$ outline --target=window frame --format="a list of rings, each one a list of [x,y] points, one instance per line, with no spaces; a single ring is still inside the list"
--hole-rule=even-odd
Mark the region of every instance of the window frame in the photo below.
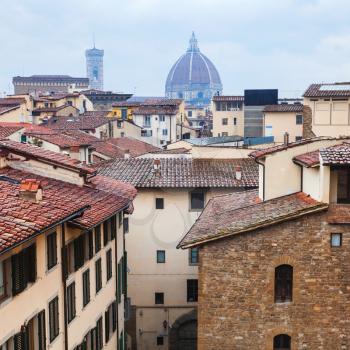
[[[91,299],[90,280],[90,270],[89,268],[83,272],[82,275],[82,281],[83,295],[82,302],[83,308],[89,304]]]
[[[155,299],[155,305],[164,305],[164,301],[165,297],[164,292],[155,292],[154,297],[155,297],[154,301]]]
[[[3,294],[0,294],[0,303],[9,297],[8,292],[8,277],[11,277],[9,269],[10,269],[10,263],[9,259],[5,259],[1,261],[0,262],[0,263],[2,267],[3,288]]]
[[[156,345],[159,346],[164,345],[164,336],[157,336],[156,339]]]
[[[48,305],[49,315],[49,338],[50,344],[58,337],[59,333],[59,302],[58,296],[56,296],[50,301]]]
[[[155,209],[158,210],[163,210],[164,208],[164,198],[162,197],[156,197],[155,200]]]
[[[198,266],[199,262],[199,249],[198,247],[194,247],[189,249],[189,265],[192,266]],[[196,256],[196,261],[193,261],[192,257],[193,259],[192,252],[194,250],[196,250],[197,251]]]
[[[157,264],[162,264],[166,263],[166,251],[164,250],[157,250],[156,253],[156,258]],[[163,259],[159,259],[160,255],[160,253],[163,253]]]
[[[67,288],[67,322],[68,324],[75,319],[76,315],[76,296],[75,283],[74,281],[68,285]]]
[[[102,288],[102,262],[101,258],[98,258],[95,262],[95,294],[99,294],[98,293]]]
[[[303,115],[301,114],[296,114],[296,125],[303,125]]]
[[[99,251],[100,251],[102,247],[101,240],[101,225],[99,225],[94,228],[94,235],[95,245],[94,250],[96,255]]]
[[[222,118],[222,124],[223,126],[227,126],[228,124],[228,119],[229,118],[226,117]]]
[[[333,248],[341,248],[342,246],[342,237],[343,235],[344,234],[335,232],[330,234],[330,247]],[[339,234],[339,245],[333,245],[333,238],[334,236],[338,236]]]
[[[112,250],[111,248],[107,250],[106,255],[106,281],[109,281],[112,277],[113,271],[112,254]]]
[[[47,271],[49,271],[54,267],[56,266],[58,261],[57,250],[57,232],[55,231],[53,232],[52,232],[46,236],[46,240],[47,260]]]
[[[293,302],[294,274],[294,269],[292,265],[286,264],[282,264],[275,267],[274,280],[274,300],[275,304],[280,304]],[[283,268],[287,269],[288,267],[290,276],[283,276],[283,279],[279,274]],[[283,298],[283,288],[288,290],[284,292],[286,294]],[[284,285],[280,285],[283,281]],[[289,280],[289,284],[291,285],[288,285],[288,279]]]
[[[205,208],[206,194],[204,190],[196,189],[189,192],[190,199],[190,211],[201,211]],[[200,207],[195,207],[195,209],[192,205],[192,195],[197,195],[199,194],[203,196],[203,207],[199,208]]]
[[[187,302],[198,302],[198,279],[187,279]]]

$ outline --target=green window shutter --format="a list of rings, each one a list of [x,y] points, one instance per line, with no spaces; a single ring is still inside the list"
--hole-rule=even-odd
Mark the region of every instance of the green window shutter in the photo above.
[[[128,252],[124,251],[123,264],[123,292],[126,300],[127,294],[127,253]]]
[[[118,303],[122,302],[121,301],[122,287],[122,260],[120,260],[118,264],[118,289],[117,293],[118,299]]]

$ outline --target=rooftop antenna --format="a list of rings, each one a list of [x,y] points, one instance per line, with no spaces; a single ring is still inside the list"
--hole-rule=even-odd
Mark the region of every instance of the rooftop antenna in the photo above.
[[[93,47],[95,50],[95,34],[93,31]]]

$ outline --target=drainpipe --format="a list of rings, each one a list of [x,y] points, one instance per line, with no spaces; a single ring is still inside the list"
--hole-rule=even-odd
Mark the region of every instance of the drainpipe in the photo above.
[[[118,292],[118,278],[119,280],[118,271],[118,247],[117,243],[118,237],[118,232],[119,224],[116,219],[116,227],[117,231],[115,235],[115,273],[116,277],[115,282],[115,293],[116,299],[115,297],[116,305],[116,324],[117,344],[117,350],[121,350],[119,348],[119,311]]]
[[[67,292],[66,288],[67,266],[67,251],[65,243],[65,225],[63,222],[61,225],[61,250],[62,272],[62,278],[63,298],[63,302],[64,324],[64,350],[68,350],[68,330],[67,303]]]
[[[263,168],[263,182],[262,180],[263,184],[262,182],[263,189],[262,187],[263,193],[263,201],[265,201],[265,164],[261,162],[258,161],[258,159],[254,159],[257,164],[262,166]]]

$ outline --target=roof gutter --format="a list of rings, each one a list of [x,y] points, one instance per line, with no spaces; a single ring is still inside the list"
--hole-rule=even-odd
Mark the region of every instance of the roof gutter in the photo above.
[[[257,164],[262,166],[263,168],[263,177],[262,186],[263,196],[262,200],[265,201],[265,164],[261,162],[257,161],[260,159],[258,158],[254,158],[254,160]]]
[[[50,225],[43,229],[36,232],[25,239],[7,248],[1,252],[0,251],[0,255],[1,255],[25,243],[30,240],[47,231],[70,220],[80,217],[83,215],[84,211],[90,208],[90,206],[85,206],[80,209],[72,214]]]
[[[325,203],[321,203],[315,208],[307,209],[300,211],[293,215],[288,216],[284,216],[278,219],[273,221],[271,220],[264,223],[260,225],[253,226],[230,233],[226,233],[224,232],[216,236],[210,237],[206,239],[191,242],[187,244],[179,245],[178,244],[178,248],[185,249],[194,247],[217,240],[226,238],[240,234],[250,232],[258,229],[262,229],[273,225],[288,221],[299,218],[306,215],[316,213],[327,210],[329,207],[329,205]]]

